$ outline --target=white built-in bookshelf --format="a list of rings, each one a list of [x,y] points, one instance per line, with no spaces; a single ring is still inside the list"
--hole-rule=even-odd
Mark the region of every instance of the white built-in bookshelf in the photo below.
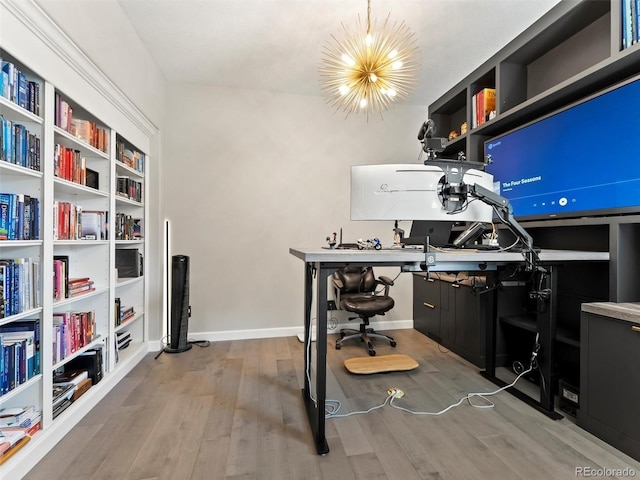
[[[41,412],[40,427],[24,445],[5,458],[0,453],[0,478],[21,478],[51,448],[148,353],[148,288],[144,265],[149,248],[145,229],[148,216],[147,188],[148,140],[141,145],[139,131],[132,129],[134,140],[108,123],[123,105],[112,105],[102,111],[100,102],[80,102],[69,86],[60,87],[47,78],[52,66],[44,66],[41,74],[35,55],[5,46],[3,36],[0,53],[11,86],[17,81],[15,93],[0,85],[0,195],[0,209],[5,209],[0,224],[0,299],[7,299],[10,305],[1,305],[0,326],[0,409],[30,406]],[[90,379],[91,387],[71,402],[56,402],[54,384],[58,376],[98,358],[102,375]],[[29,14],[12,10],[14,2],[1,3],[0,8],[8,7],[17,16]],[[9,333],[21,328],[27,333]]]

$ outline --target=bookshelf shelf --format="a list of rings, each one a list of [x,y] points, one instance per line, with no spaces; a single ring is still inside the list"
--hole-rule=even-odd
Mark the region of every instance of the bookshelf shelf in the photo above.
[[[18,176],[31,177],[35,179],[41,179],[43,176],[42,172],[41,172],[3,161],[0,161],[0,172],[3,176],[6,175]]]
[[[19,397],[29,390],[33,388],[37,388],[42,380],[43,376],[42,374],[38,374],[12,390],[2,396],[3,401],[8,401],[13,398],[17,398]]]
[[[55,370],[64,367],[65,364],[78,357],[89,350],[93,348],[104,344],[104,337],[99,336],[89,343],[61,360],[52,366],[52,370]]]
[[[144,173],[137,170],[122,163],[123,162],[116,161],[116,168],[118,175],[128,175],[136,177],[140,179],[144,179]]]
[[[53,127],[57,143],[61,142],[74,149],[80,151],[83,156],[100,158],[108,162],[109,158],[109,154],[98,149],[75,137],[73,135],[57,126]]]
[[[144,282],[144,276],[139,276],[141,277],[129,278],[120,278],[116,279],[116,288],[118,288],[128,286],[133,284],[142,283]]]
[[[132,317],[126,320],[121,324],[115,327],[114,332],[117,332],[122,330],[126,330],[128,329],[137,321],[143,318],[144,318],[144,312],[139,311],[141,312],[136,312],[136,314]]]
[[[0,249],[4,248],[9,249],[9,248],[24,247],[38,247],[42,245],[42,240],[2,240],[0,243]]]
[[[65,193],[70,195],[81,196],[90,198],[97,197],[109,198],[111,194],[107,191],[97,190],[96,189],[67,180],[59,178],[55,178],[54,181],[56,189],[56,193]]]
[[[44,122],[43,118],[31,112],[10,101],[3,97],[0,97],[0,107],[2,111],[6,117],[9,112],[12,119],[18,121],[28,123],[43,124]]]
[[[108,287],[102,287],[100,288],[96,288],[96,290],[87,293],[64,299],[65,300],[54,301],[53,308],[56,309],[64,307],[99,295],[110,292]]]
[[[27,318],[38,315],[42,312],[42,307],[41,307],[31,309],[0,319],[0,325],[8,324],[22,319]]]

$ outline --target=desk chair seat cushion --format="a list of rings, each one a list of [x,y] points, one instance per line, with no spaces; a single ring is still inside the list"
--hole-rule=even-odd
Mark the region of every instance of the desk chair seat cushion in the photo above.
[[[390,310],[394,307],[394,299],[388,296],[366,295],[357,295],[342,299],[340,303],[342,309],[365,317],[369,317],[382,314]]]

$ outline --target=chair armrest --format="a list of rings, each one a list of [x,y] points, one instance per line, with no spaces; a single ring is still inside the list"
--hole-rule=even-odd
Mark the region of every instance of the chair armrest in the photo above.
[[[378,278],[379,282],[385,285],[389,286],[393,286],[394,284],[394,283],[389,277],[385,276],[379,276]]]

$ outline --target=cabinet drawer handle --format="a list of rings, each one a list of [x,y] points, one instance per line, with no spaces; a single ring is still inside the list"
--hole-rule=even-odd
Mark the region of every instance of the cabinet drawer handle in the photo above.
[[[426,302],[424,302],[423,305],[429,308],[434,309],[435,309],[435,306]]]
[[[460,288],[460,285],[456,283],[452,283],[451,286],[454,288]]]
[[[640,326],[632,326],[631,329],[636,332],[640,332]]]
[[[436,281],[432,278],[427,278],[426,276],[424,277],[423,278],[424,281],[432,282]]]

